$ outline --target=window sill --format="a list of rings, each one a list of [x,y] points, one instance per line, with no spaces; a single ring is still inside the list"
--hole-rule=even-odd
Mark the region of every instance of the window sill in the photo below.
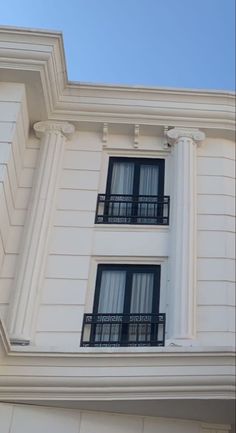
[[[158,225],[147,225],[141,224],[143,225],[122,224],[94,224],[93,228],[97,231],[112,231],[112,232],[116,231],[121,232],[131,232],[129,231],[136,232],[148,232],[146,231],[154,232],[158,232],[156,231],[163,232],[169,232],[170,228],[170,226]]]

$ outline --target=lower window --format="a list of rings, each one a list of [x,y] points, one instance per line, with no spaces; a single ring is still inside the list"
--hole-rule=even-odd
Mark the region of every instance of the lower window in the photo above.
[[[159,313],[160,273],[160,266],[128,265],[99,265],[98,270],[96,284],[93,314],[85,314],[84,319],[82,338],[81,342],[82,346],[151,346],[164,345],[165,323],[165,315]]]

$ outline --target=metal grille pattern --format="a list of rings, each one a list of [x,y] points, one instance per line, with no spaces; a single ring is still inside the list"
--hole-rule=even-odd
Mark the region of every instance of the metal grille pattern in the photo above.
[[[165,342],[165,314],[84,314],[81,344],[82,347],[107,347],[134,346],[164,346]]]
[[[98,196],[96,213],[95,224],[142,224],[165,225],[169,225],[169,206],[170,200],[169,196],[147,196],[141,195],[137,196],[117,194],[99,194]]]

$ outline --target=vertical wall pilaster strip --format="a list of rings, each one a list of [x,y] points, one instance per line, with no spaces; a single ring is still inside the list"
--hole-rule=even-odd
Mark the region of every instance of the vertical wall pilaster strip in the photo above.
[[[39,158],[30,202],[24,230],[22,243],[16,275],[9,309],[8,320],[8,325],[9,333],[12,344],[29,344],[31,338],[33,317],[44,270],[48,247],[48,242],[51,230],[55,206],[56,193],[66,138],[70,136],[74,131],[74,127],[68,123],[52,122],[39,122],[34,125],[34,129],[37,137],[41,139]]]
[[[170,319],[169,336],[171,340],[179,339],[183,341],[196,338],[196,229],[196,217],[197,213],[196,206],[196,147],[205,137],[201,131],[193,129],[177,128],[169,129],[166,134],[170,144],[173,145],[174,168],[172,210],[171,235],[170,256],[171,264],[170,309],[169,313]]]

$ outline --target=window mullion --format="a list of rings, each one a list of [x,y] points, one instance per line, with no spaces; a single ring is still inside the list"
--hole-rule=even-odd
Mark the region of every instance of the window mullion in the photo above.
[[[138,201],[137,197],[139,196],[139,190],[140,172],[140,162],[141,161],[137,160],[135,161],[134,162],[134,175],[133,194],[132,213],[133,219],[132,217],[132,222],[135,223],[136,223],[137,219],[138,209]]]
[[[128,325],[127,320],[129,323],[130,306],[131,301],[132,283],[132,271],[129,269],[127,269],[126,274],[126,283],[125,290],[124,309],[124,318],[125,320],[122,327],[122,333],[121,338],[123,346],[127,345],[129,337],[129,324]],[[128,321],[127,319],[128,316]]]

